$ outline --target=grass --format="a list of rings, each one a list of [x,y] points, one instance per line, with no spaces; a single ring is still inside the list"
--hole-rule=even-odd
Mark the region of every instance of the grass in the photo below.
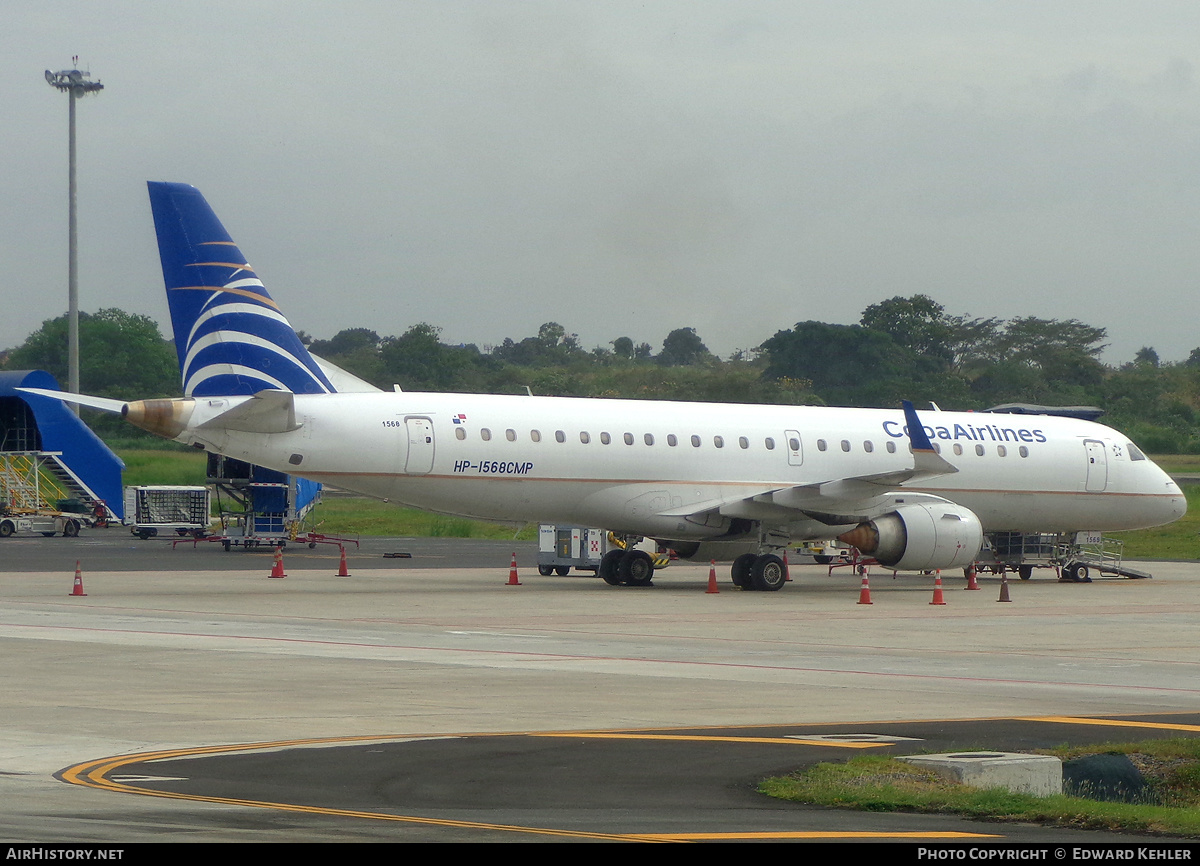
[[[165,450],[138,448],[134,449],[119,449],[117,453],[126,465],[123,483],[127,486],[162,485],[178,485],[193,486],[205,484],[207,460],[205,452],[190,450]]]
[[[1200,455],[1186,454],[1182,455],[1153,455],[1149,458],[1170,474],[1200,473]]]
[[[313,513],[312,530],[322,534],[337,536],[377,536],[436,537],[532,540],[536,538],[536,527],[488,522],[435,514],[416,509],[401,507],[375,500],[353,496],[327,495]]]
[[[758,789],[769,796],[814,805],[856,810],[949,813],[987,820],[1033,822],[1056,827],[1192,837],[1200,836],[1200,739],[1175,739],[1074,748],[1064,747],[1048,751],[1064,759],[1093,754],[1127,754],[1134,758],[1153,792],[1155,802],[1134,804],[1096,801],[1077,796],[1058,795],[1039,797],[995,789],[974,788],[947,781],[934,773],[893,758],[869,755],[854,758],[843,764],[822,763],[790,776],[765,779]]]

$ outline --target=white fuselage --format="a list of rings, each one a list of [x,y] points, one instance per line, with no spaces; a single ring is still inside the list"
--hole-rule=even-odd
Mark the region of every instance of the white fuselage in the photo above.
[[[701,539],[725,535],[739,518],[778,528],[797,538],[829,537],[829,527],[771,499],[772,492],[793,489],[838,491],[836,482],[913,468],[903,412],[888,410],[402,392],[296,395],[296,431],[272,434],[190,429],[178,437],[230,456],[386,500],[441,512],[493,520],[576,523],[667,539]],[[940,496],[975,512],[986,531],[1050,532],[1136,529],[1170,522],[1186,512],[1185,498],[1176,484],[1114,429],[1065,417],[925,411],[919,417],[933,444],[958,472],[894,487],[897,491]]]

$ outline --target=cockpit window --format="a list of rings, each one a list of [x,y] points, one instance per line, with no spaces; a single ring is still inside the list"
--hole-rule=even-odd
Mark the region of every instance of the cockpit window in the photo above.
[[[1127,449],[1131,461],[1138,461],[1147,459],[1145,455],[1132,443],[1127,443]]]

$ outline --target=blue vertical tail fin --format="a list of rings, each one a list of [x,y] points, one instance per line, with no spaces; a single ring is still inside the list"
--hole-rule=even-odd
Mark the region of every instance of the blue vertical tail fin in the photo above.
[[[334,387],[308,352],[281,311],[199,191],[187,184],[148,182],[148,186],[185,396],[246,396],[269,388],[304,393],[333,392]]]

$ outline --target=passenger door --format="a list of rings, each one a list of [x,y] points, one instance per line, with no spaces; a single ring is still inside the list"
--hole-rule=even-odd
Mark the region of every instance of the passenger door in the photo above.
[[[1091,492],[1101,492],[1106,489],[1108,472],[1106,458],[1106,447],[1104,442],[1097,440],[1084,440],[1088,462],[1087,469],[1086,491]]]
[[[433,425],[429,418],[421,417],[407,417],[405,421],[408,437],[408,450],[404,473],[412,475],[421,475],[428,474],[432,469],[435,449]]]

